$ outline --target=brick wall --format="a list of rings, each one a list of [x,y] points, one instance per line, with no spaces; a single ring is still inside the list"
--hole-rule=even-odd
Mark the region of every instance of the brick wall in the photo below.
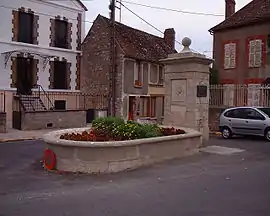
[[[267,36],[270,32],[270,27],[269,23],[253,25],[241,28],[225,30],[223,31],[219,31],[214,33],[214,45],[213,49],[214,51],[213,56],[215,60],[215,67],[218,69],[220,82],[226,82],[227,85],[230,80],[239,84],[243,84],[245,81],[245,79],[254,78],[263,78],[267,73],[267,67],[263,66],[259,68],[248,68],[248,60],[247,55],[244,54],[248,52],[246,46],[247,38],[255,36],[262,35]],[[224,70],[224,63],[223,65],[224,59],[224,42],[231,40],[238,41],[237,52],[237,59],[236,68],[232,69],[228,69]]]

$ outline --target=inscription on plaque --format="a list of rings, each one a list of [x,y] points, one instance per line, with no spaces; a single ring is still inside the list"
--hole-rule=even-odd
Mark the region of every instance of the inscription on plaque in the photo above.
[[[197,97],[207,97],[207,86],[205,85],[198,85],[197,88]]]
[[[172,92],[171,90],[172,96],[172,102],[185,102],[186,100],[186,89],[187,87],[186,80],[182,79],[183,80],[172,80]]]

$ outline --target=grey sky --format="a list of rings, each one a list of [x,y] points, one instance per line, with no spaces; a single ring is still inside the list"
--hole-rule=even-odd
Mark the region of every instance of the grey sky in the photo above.
[[[201,52],[207,51],[207,55],[212,56],[212,37],[208,31],[210,28],[224,20],[224,17],[216,16],[204,16],[185,14],[177,12],[165,11],[143,7],[122,2],[124,5],[136,13],[159,29],[163,32],[167,28],[174,28],[176,32],[176,40],[181,42],[182,38],[186,36],[190,37],[192,40],[192,48],[197,51]],[[147,5],[169,8],[180,10],[196,12],[201,12],[215,14],[224,14],[225,9],[225,0],[168,0],[164,1],[158,0],[127,0],[127,1],[139,3]],[[109,18],[109,11],[108,6],[110,0],[86,0],[83,1],[88,8],[86,19],[89,21],[93,21],[99,13]],[[124,8],[122,6],[122,23],[133,27],[159,36],[163,36],[162,34],[148,25]],[[236,0],[236,9],[237,11],[252,0]],[[86,22],[86,33],[91,26],[91,23]],[[117,21],[119,21],[119,10],[117,10],[116,17]],[[176,44],[177,51],[181,50],[181,45]]]

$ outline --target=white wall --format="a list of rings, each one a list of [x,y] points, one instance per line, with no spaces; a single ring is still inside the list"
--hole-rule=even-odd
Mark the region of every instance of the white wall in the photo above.
[[[77,19],[78,13],[82,13],[82,20],[84,20],[85,12],[81,6],[75,1],[58,1],[48,2],[50,1],[32,0],[1,0],[0,3],[0,43],[0,53],[22,49],[28,49],[59,57],[65,57],[68,61],[72,63],[71,70],[71,86],[72,90],[75,90],[76,69],[76,55],[81,52],[76,51],[77,43],[76,45],[77,33]],[[12,10],[16,10],[21,7],[29,8],[40,17],[38,21],[39,27],[38,31],[39,35],[38,40],[39,44],[37,45],[28,44],[12,41]],[[72,24],[72,50],[68,50],[59,48],[49,47],[50,39],[50,19],[58,15],[67,18]],[[9,89],[11,81],[10,77],[11,75],[11,60],[8,61],[7,68],[4,68],[4,56],[1,54],[0,67],[0,89]],[[39,61],[39,77],[38,84],[40,84],[46,89],[48,89],[49,83],[49,65],[47,65],[45,70],[42,69],[43,60],[36,57]],[[82,38],[84,38],[84,23],[82,23]]]

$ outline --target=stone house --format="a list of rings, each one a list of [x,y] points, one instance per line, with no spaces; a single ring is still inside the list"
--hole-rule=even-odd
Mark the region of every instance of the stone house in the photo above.
[[[225,20],[208,31],[212,34],[214,39],[213,46],[213,57],[215,61],[215,67],[218,71],[219,77],[219,82],[222,84],[260,84],[268,77],[270,77],[270,57],[269,53],[270,41],[270,0],[254,0],[252,1],[237,12],[235,12],[235,7],[236,3],[235,0],[225,0]]]
[[[15,100],[19,102],[26,110],[30,109],[36,111],[40,108],[44,109],[48,108],[43,100],[33,95],[42,88],[42,94],[57,93],[65,93],[65,95],[56,96],[50,99],[53,105],[58,102],[64,102],[66,107],[72,107],[74,103],[67,98],[69,94],[80,90],[80,74],[81,42],[85,34],[84,28],[85,12],[87,9],[80,0],[62,1],[21,0],[12,1],[7,0],[1,0],[0,13],[0,19],[5,21],[0,23],[1,30],[0,35],[0,50],[1,54],[0,71],[0,92],[5,91],[5,104],[0,106],[7,111],[7,117],[8,127],[12,127],[12,123]],[[26,99],[29,103],[27,106]]]
[[[117,72],[116,84],[117,88],[116,93],[116,112],[118,116],[122,116],[125,119],[147,119],[155,120],[163,117],[164,89],[164,66],[158,61],[166,57],[171,53],[176,53],[175,46],[175,33],[174,29],[166,29],[164,33],[164,37],[159,37],[128,26],[117,22],[116,23],[117,63],[116,74]],[[91,92],[94,94],[109,94],[110,88],[109,82],[110,64],[110,20],[98,14],[82,45],[83,55],[82,59],[81,82],[81,90],[84,92]]]

